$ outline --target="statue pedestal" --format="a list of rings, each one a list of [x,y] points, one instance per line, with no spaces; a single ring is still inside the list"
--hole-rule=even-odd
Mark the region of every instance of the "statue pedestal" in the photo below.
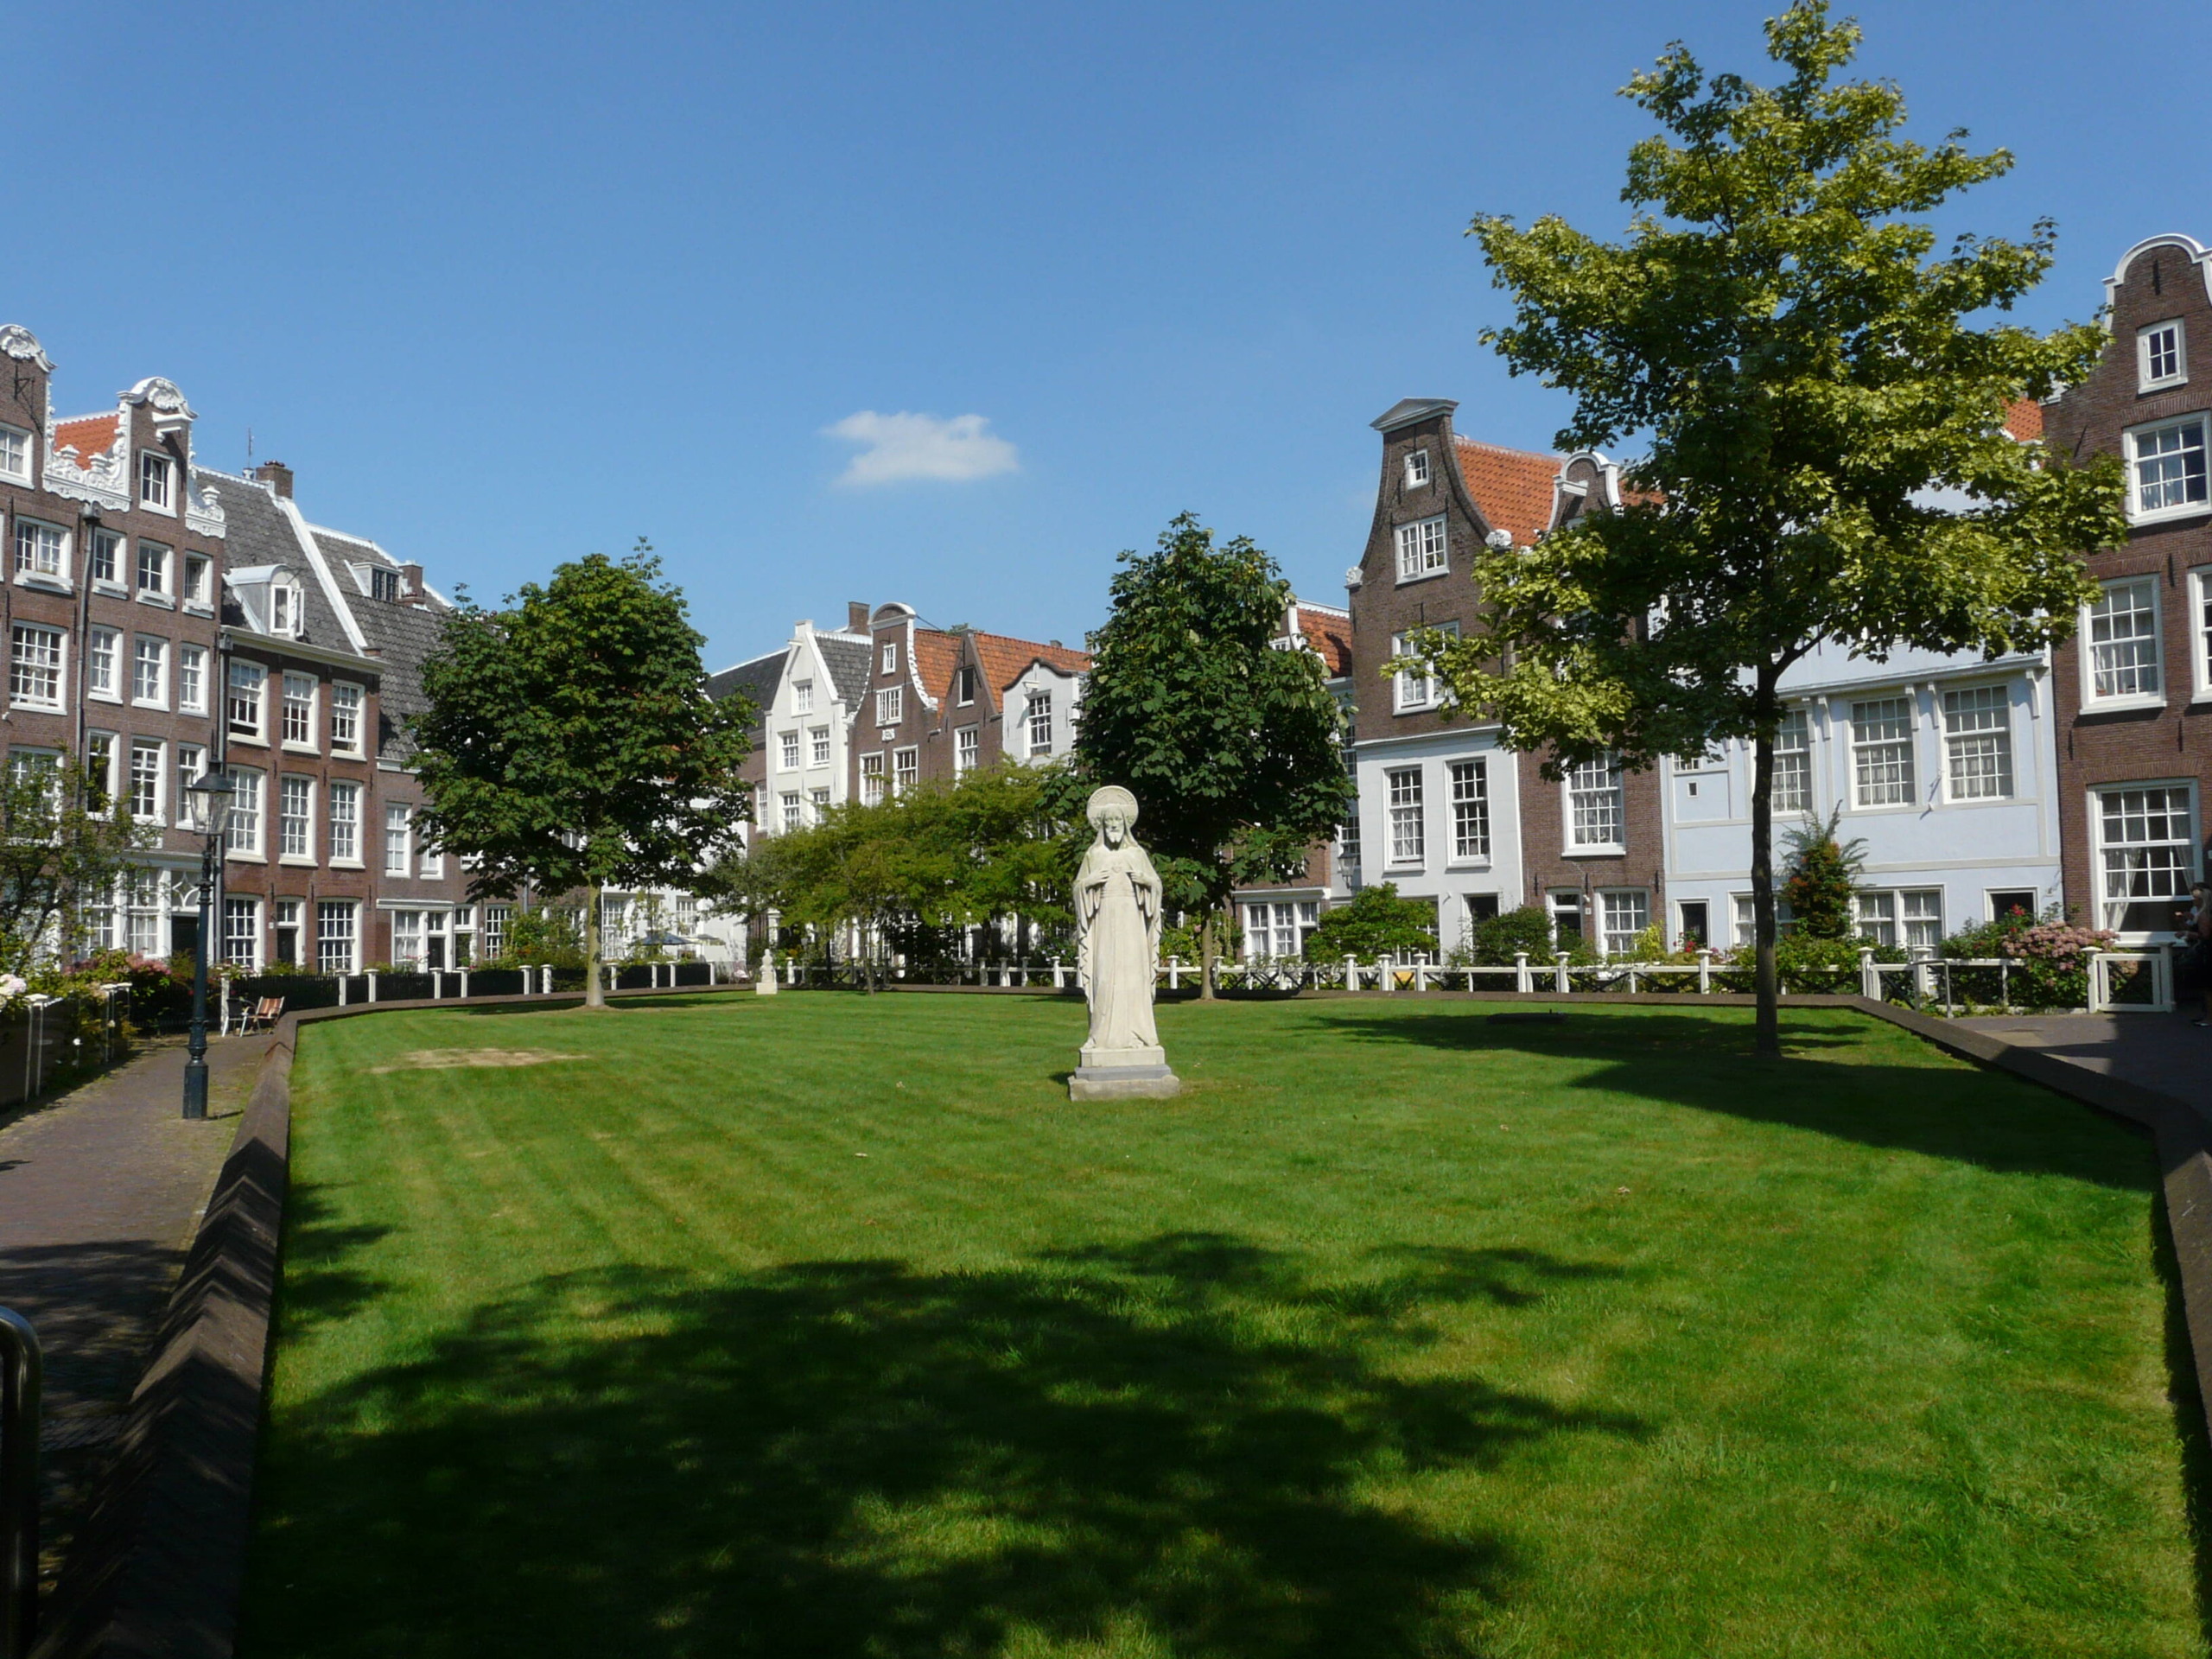
[[[1087,1044],[1081,1052],[1079,1066],[1069,1080],[1070,1101],[1085,1101],[1169,1097],[1180,1094],[1181,1082],[1166,1064],[1164,1047],[1156,1046],[1099,1050]]]

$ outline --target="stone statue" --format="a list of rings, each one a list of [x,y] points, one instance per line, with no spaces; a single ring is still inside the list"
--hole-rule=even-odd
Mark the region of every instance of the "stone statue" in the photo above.
[[[1167,1096],[1179,1092],[1179,1081],[1168,1067],[1155,1031],[1153,1001],[1161,919],[1161,882],[1148,856],[1129,833],[1138,816],[1137,802],[1127,789],[1109,785],[1091,794],[1086,815],[1098,833],[1080,865],[1074,886],[1074,905],[1079,931],[1078,977],[1088,999],[1090,1030],[1069,1087],[1074,1100]]]

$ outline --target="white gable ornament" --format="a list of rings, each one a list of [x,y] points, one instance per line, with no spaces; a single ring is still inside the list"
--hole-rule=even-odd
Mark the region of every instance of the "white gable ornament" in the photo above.
[[[1072,1101],[1168,1097],[1180,1093],[1180,1081],[1168,1066],[1154,1027],[1154,990],[1161,923],[1162,884],[1151,860],[1130,833],[1138,816],[1137,803],[1128,789],[1109,785],[1090,795],[1086,815],[1098,833],[1079,867],[1073,890],[1079,935],[1078,974],[1089,1007],[1090,1033],[1068,1088]]]

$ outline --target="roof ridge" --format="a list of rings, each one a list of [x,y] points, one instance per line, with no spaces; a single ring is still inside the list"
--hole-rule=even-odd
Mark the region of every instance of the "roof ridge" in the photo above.
[[[1471,437],[1454,432],[1454,442],[1463,447],[1482,449],[1495,454],[1554,463],[1563,463],[1567,457],[1555,452],[1527,450]]]

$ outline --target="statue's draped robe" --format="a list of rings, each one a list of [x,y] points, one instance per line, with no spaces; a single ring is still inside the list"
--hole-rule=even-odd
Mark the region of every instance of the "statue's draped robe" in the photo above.
[[[1153,1004],[1161,885],[1147,854],[1128,839],[1117,849],[1106,846],[1102,837],[1085,854],[1076,880],[1077,897],[1085,925],[1078,966],[1089,995],[1090,1038],[1086,1052],[1158,1048]]]

